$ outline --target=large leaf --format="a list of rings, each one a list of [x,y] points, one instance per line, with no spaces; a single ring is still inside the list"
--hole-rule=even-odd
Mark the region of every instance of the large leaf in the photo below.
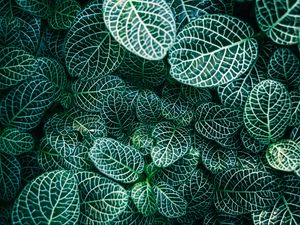
[[[256,85],[250,94],[247,100],[244,111],[244,124],[251,136],[260,141],[261,143],[268,144],[277,140],[283,136],[286,128],[288,126],[289,118],[291,114],[291,100],[289,94],[283,84],[272,80],[265,80]]]
[[[195,119],[197,120],[195,127],[198,132],[205,137],[212,140],[217,139],[221,139],[226,138],[233,135],[239,128],[242,124],[242,113],[238,110],[225,107],[218,105],[214,103],[204,103],[199,106],[197,110]]]
[[[30,224],[34,225],[39,224],[74,224],[77,222],[79,215],[79,196],[77,183],[72,171],[56,170],[51,172],[45,173],[35,179],[24,188],[14,204],[12,215],[13,224],[19,225],[24,224]]]
[[[107,76],[94,81],[85,82],[78,80],[72,84],[72,91],[74,98],[75,105],[86,111],[91,112],[101,112],[103,104],[103,100],[109,93],[114,92],[118,92],[123,93],[125,88],[125,84],[119,77],[113,76]]]
[[[269,208],[263,209],[262,211],[258,211],[253,213],[252,214],[253,221],[255,225],[287,225],[285,224],[292,225],[298,225],[300,222],[300,181],[298,177],[292,175],[284,176],[284,183],[285,187],[283,193],[279,199]]]
[[[47,109],[49,108],[53,101],[55,96],[55,91],[54,87],[51,82],[43,79],[36,79],[34,80],[27,80],[14,89],[11,90],[5,98],[1,101],[0,106],[0,123],[7,126],[11,126],[17,128],[21,131],[25,131],[30,130],[34,128],[39,124],[42,117]]]
[[[159,167],[167,167],[174,163],[187,153],[191,146],[191,139],[190,135],[189,130],[183,127],[179,127],[169,122],[164,122],[157,124],[154,128],[152,132],[152,136],[155,141],[156,145],[152,148],[151,153],[151,157],[155,165]]]
[[[76,172],[75,175],[78,185],[80,197],[80,215],[79,219],[78,224],[83,225],[89,224],[90,225],[94,225],[111,224],[111,221],[117,217],[121,213],[125,210],[128,204],[128,199],[129,197],[126,191],[123,187],[107,178],[98,175],[98,174],[91,172]]]
[[[288,139],[283,139],[269,146],[266,153],[266,157],[267,159],[269,164],[274,168],[279,170],[284,171],[290,172],[300,168],[300,145],[293,141]]]
[[[222,85],[235,79],[247,71],[256,58],[258,45],[256,40],[253,38],[254,32],[250,26],[236,18],[222,15],[206,15],[188,24],[178,35],[175,43],[170,50],[169,61],[171,65],[170,75],[181,83],[193,86],[200,87],[208,87]]]
[[[76,0],[56,0],[52,14],[49,18],[48,21],[50,26],[54,29],[69,29],[73,23],[77,14],[80,12],[81,8],[79,4]]]
[[[217,209],[226,213],[235,215],[244,214],[249,212],[253,212],[271,206],[278,200],[280,196],[281,186],[281,180],[274,175],[270,173],[270,172],[252,169],[232,169],[225,172],[220,173],[216,176],[214,180],[215,184],[214,184],[216,191],[214,197],[214,202]]]
[[[3,152],[9,154],[15,155],[19,155],[25,152],[31,151],[33,149],[34,145],[34,139],[32,135],[28,133],[21,133],[18,129],[14,128],[5,128],[0,135],[0,152]]]
[[[163,216],[165,216],[169,218],[176,218],[182,216],[186,213],[187,203],[185,199],[171,186],[165,183],[160,183],[154,186],[154,190],[156,195],[156,199],[158,210]]]
[[[299,42],[300,34],[300,22],[299,18],[300,8],[300,0],[277,1],[279,0],[256,0],[256,18],[258,22],[260,29],[264,32],[276,43],[284,45],[288,45],[295,44]]]
[[[300,71],[300,62],[298,58],[294,55],[292,51],[287,48],[279,48],[279,49],[275,51],[270,60],[268,67],[268,77],[273,80],[278,81],[291,88],[298,88],[300,83],[300,79],[299,75]],[[299,14],[300,12],[300,7],[299,9]]]
[[[23,50],[15,49],[17,48],[7,47],[9,48],[5,48],[0,51],[0,90],[2,89],[6,89],[16,85],[17,84],[23,80],[30,78],[34,73],[35,72],[36,60],[34,56],[30,54]]]
[[[18,192],[21,185],[21,167],[17,159],[12,155],[1,153],[0,154],[0,199],[5,201],[9,201],[14,199],[16,196]]]
[[[134,185],[131,191],[131,197],[139,212],[141,212],[144,216],[148,216],[153,214],[155,213],[157,209],[156,202],[156,197],[153,190],[152,186],[147,182],[139,182]]]
[[[103,19],[102,8],[102,4],[95,3],[90,5],[81,12],[77,17],[74,24],[70,29],[66,38],[65,48],[66,50],[66,64],[71,76],[78,77],[83,80],[90,80],[99,78],[109,74],[119,66],[124,56],[124,52],[122,48],[113,38],[106,28]]]
[[[109,138],[100,138],[95,141],[93,146],[90,150],[89,155],[91,159],[99,171],[112,178],[118,181],[125,183],[131,183],[137,180],[143,171],[144,165],[144,160],[141,154],[135,149],[131,147],[125,145],[113,139]]]
[[[168,48],[172,45],[175,39],[176,31],[176,26],[173,14],[167,3],[163,0],[136,1],[130,0],[119,1],[117,0],[107,0],[103,2],[104,16],[104,20],[106,25],[112,34],[114,38],[130,51],[139,56],[151,60],[158,60],[164,58],[167,53]]]

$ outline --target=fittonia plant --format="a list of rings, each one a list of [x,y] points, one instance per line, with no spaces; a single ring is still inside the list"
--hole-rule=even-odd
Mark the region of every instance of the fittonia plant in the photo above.
[[[225,225],[300,225],[300,217],[300,0],[89,0],[0,0],[0,225],[7,225],[178,225]]]

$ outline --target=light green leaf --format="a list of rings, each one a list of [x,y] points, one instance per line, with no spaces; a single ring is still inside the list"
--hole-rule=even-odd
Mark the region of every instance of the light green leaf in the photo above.
[[[79,3],[75,0],[55,0],[54,9],[52,9],[52,13],[48,20],[49,25],[54,29],[69,29],[73,23],[77,14],[80,12],[81,8]]]
[[[27,152],[31,151],[34,147],[34,139],[32,135],[28,133],[21,133],[18,129],[14,128],[5,128],[0,135],[0,152],[3,152],[9,154],[15,155],[19,155],[25,152]]]
[[[226,107],[211,102],[209,103],[204,103],[199,106],[196,112],[196,117],[195,117],[197,121],[195,125],[196,130],[202,135],[207,138],[212,140],[217,139],[223,139],[231,136],[241,127],[242,123],[242,114],[239,110]]]
[[[215,177],[214,182],[215,191],[214,198],[214,202],[215,206],[218,210],[228,214],[237,215],[243,214],[260,210],[273,205],[280,197],[281,186],[281,182],[279,178],[269,172],[260,170],[252,169],[231,169],[220,173]]]
[[[94,143],[93,147],[90,149],[89,156],[99,171],[112,178],[118,181],[125,183],[131,183],[137,180],[143,171],[144,167],[144,160],[141,154],[135,149],[131,147],[125,145],[113,139],[109,138],[98,138]]]
[[[30,130],[34,128],[39,124],[41,119],[43,115],[53,102],[55,95],[55,91],[54,87],[51,82],[41,79],[36,79],[32,80],[27,80],[15,88],[10,91],[0,103],[0,123],[3,125],[18,128],[21,132]]]
[[[17,159],[12,155],[7,154],[3,153],[0,153],[0,199],[6,201],[10,201],[14,199],[18,193],[19,190],[21,186],[21,167]]]
[[[177,161],[183,156],[187,153],[191,146],[191,139],[190,135],[189,130],[183,127],[179,127],[169,122],[162,122],[157,124],[154,128],[152,132],[152,137],[156,143],[154,147],[152,148],[151,153],[151,157],[155,165],[159,167],[167,167],[171,165]]]
[[[141,154],[146,155],[150,154],[152,148],[154,144],[154,141],[152,137],[151,136],[152,126],[142,124],[136,128],[130,137],[130,142],[131,146],[139,150]]]
[[[154,192],[151,186],[148,182],[139,182],[134,185],[131,191],[131,197],[133,201],[139,212],[146,216],[152,215],[156,212],[157,208],[156,203],[156,197]]]
[[[283,171],[290,172],[295,170],[299,168],[300,166],[300,146],[295,142],[291,140],[287,139],[283,139],[270,145],[268,149],[267,148],[266,157],[267,159],[269,164],[274,168]]]
[[[1,50],[0,51],[0,90],[9,88],[14,86],[22,81],[31,77],[34,73],[35,72],[36,60],[34,56],[30,54],[23,50],[20,50],[12,47],[8,47]]]
[[[247,100],[244,111],[244,117],[243,117],[245,126],[250,135],[259,141],[264,144],[268,144],[277,140],[283,136],[288,124],[291,113],[291,100],[289,94],[283,84],[272,80],[265,80],[256,85],[250,94]]]
[[[284,176],[284,183],[285,187],[281,196],[272,206],[273,207],[268,208],[252,213],[253,221],[255,225],[287,225],[285,224],[294,225],[298,225],[300,222],[300,181],[298,177],[292,175]]]
[[[133,53],[148,60],[158,60],[164,58],[169,48],[174,43],[176,32],[176,26],[173,14],[167,3],[163,0],[136,1],[130,0],[118,1],[120,0],[107,0],[103,2],[104,16],[104,20],[107,27],[111,32],[113,37],[127,49]]]
[[[262,31],[266,33],[269,38],[273,41],[279,44],[285,45],[289,45],[298,43],[300,39],[300,22],[299,18],[300,10],[300,1],[298,0],[291,1],[291,0],[286,1],[268,0],[256,0],[256,18],[259,26]]]
[[[258,47],[257,41],[253,38],[254,32],[252,28],[247,24],[236,18],[230,16],[220,15],[206,15],[189,23],[177,36],[175,44],[170,48],[169,61],[171,65],[170,75],[181,83],[197,87],[209,87],[222,85],[235,79],[247,71],[257,57]]]
[[[94,3],[86,7],[77,17],[74,23],[70,29],[66,38],[65,47],[66,57],[65,59],[68,70],[71,76],[79,78],[86,81],[100,78],[111,73],[119,66],[123,59],[124,55],[124,50],[113,38],[106,28],[103,19],[102,4]]]
[[[160,183],[156,185],[155,184],[154,190],[156,195],[156,199],[158,210],[162,215],[168,218],[176,218],[182,216],[186,213],[187,203],[185,199],[171,186],[165,183]]]
[[[51,172],[45,173],[35,179],[24,188],[14,204],[12,215],[12,220],[14,225],[30,224],[34,225],[39,224],[64,224],[69,225],[74,224],[77,222],[79,215],[79,196],[77,183],[72,171],[57,170]]]
[[[112,224],[112,220],[114,219],[123,212],[124,212],[128,204],[128,199],[129,197],[126,190],[120,185],[112,181],[93,172],[76,172],[75,175],[78,185],[80,197],[80,211],[79,224],[84,225],[88,224],[91,225],[95,225]]]

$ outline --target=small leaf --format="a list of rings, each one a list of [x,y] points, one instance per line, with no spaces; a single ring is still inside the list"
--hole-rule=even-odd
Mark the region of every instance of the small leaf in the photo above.
[[[291,140],[285,139],[274,143],[274,144],[270,145],[268,149],[267,148],[266,157],[267,159],[269,164],[274,168],[283,171],[291,172],[299,168],[300,166],[300,146],[295,142]]]
[[[144,216],[148,216],[153,214],[155,213],[157,209],[156,202],[156,197],[153,190],[151,186],[148,182],[139,182],[141,183],[136,183],[133,187],[131,191],[131,197],[139,212],[141,212]]]
[[[24,10],[36,16],[42,17],[43,18],[47,18],[49,14],[50,8],[50,4],[48,0],[16,0],[16,3]]]
[[[289,94],[283,84],[272,80],[265,80],[256,85],[250,94],[247,100],[244,111],[244,117],[243,117],[245,126],[250,135],[263,144],[268,144],[277,140],[283,136],[286,128],[288,126],[289,118],[291,114],[291,100]]]
[[[2,132],[0,136],[0,153],[1,151],[8,154],[17,155],[19,155],[25,152],[27,152],[31,151],[34,147],[34,139],[32,135],[28,133],[21,133],[18,129],[14,128],[7,128],[2,131]]]
[[[154,187],[155,192],[156,196],[156,199],[158,210],[162,215],[167,217],[168,218],[176,218],[182,216],[186,213],[187,203],[185,199],[171,186],[165,183],[160,183]]]
[[[182,127],[178,127],[168,122],[162,122],[157,124],[154,128],[152,132],[152,136],[155,141],[156,145],[152,148],[151,153],[151,157],[155,165],[159,167],[167,167],[174,163],[187,153],[191,146],[191,138],[188,129]]]

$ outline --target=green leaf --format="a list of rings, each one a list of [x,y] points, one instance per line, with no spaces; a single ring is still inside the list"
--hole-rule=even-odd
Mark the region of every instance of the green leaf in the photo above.
[[[144,167],[144,160],[141,154],[135,149],[131,147],[125,145],[113,139],[109,138],[98,138],[94,143],[93,147],[90,149],[89,156],[99,171],[112,178],[118,181],[125,183],[130,183],[135,182],[143,171]]]
[[[152,127],[148,125],[141,124],[141,125],[137,127],[130,137],[130,142],[131,146],[139,150],[141,154],[146,155],[150,154],[152,148],[154,144],[154,141],[151,135]]]
[[[207,138],[212,140],[217,139],[223,139],[231,136],[241,127],[242,123],[242,114],[239,110],[228,108],[211,102],[207,103],[201,104],[198,108],[196,112],[196,117],[197,121],[195,125],[196,130],[202,135]]]
[[[295,170],[299,168],[300,166],[300,145],[293,141],[288,139],[283,139],[270,145],[268,149],[267,148],[266,157],[267,159],[269,164],[274,168],[283,171],[290,172]]]
[[[15,155],[19,155],[25,152],[27,152],[31,151],[34,147],[34,139],[32,135],[28,133],[21,133],[18,129],[14,128],[5,128],[0,135],[0,152],[3,152],[9,154]]]
[[[223,105],[227,107],[238,108],[239,108],[243,109],[249,95],[254,86],[258,84],[260,80],[259,78],[261,74],[264,74],[264,72],[258,69],[259,68],[255,65],[254,65],[244,74],[230,82],[225,84],[218,87],[218,94],[220,98]]]
[[[191,146],[191,139],[190,134],[188,129],[181,127],[176,126],[169,122],[162,122],[157,124],[154,128],[152,132],[152,137],[156,143],[154,147],[152,148],[151,153],[151,157],[155,165],[159,167],[167,167],[171,165],[177,161],[183,156],[187,153]]]
[[[55,95],[55,90],[51,82],[41,79],[36,79],[34,80],[27,80],[15,88],[10,91],[6,97],[1,100],[0,105],[0,123],[4,125],[13,127],[18,128],[21,132],[30,130],[34,128],[39,124],[41,119],[42,119],[43,115],[53,102]]]
[[[137,119],[141,122],[147,123],[152,122],[156,122],[160,120],[161,118],[161,112],[162,104],[161,100],[156,94],[156,93],[149,90],[141,90],[137,98],[136,103],[136,109]]]
[[[173,186],[176,186],[181,184],[187,180],[191,175],[196,168],[198,164],[200,156],[200,154],[198,150],[194,148],[191,148],[188,153],[178,160],[171,165],[165,168],[161,168],[155,175],[153,179],[154,179],[155,182],[161,182],[163,181]]]
[[[214,196],[214,202],[215,206],[218,210],[228,214],[237,215],[243,214],[260,210],[273,205],[280,197],[281,185],[281,180],[274,175],[269,172],[260,170],[252,169],[231,169],[224,172],[217,174],[214,180],[215,193]]]
[[[36,60],[34,56],[30,54],[23,50],[20,50],[12,47],[8,47],[1,50],[0,51],[0,90],[10,88],[14,86],[22,81],[31,77],[34,73],[35,72]]]
[[[36,224],[76,224],[79,216],[79,196],[77,183],[72,171],[57,170],[51,172],[45,173],[35,179],[24,188],[14,204],[12,215],[12,220],[14,225],[29,224],[35,225]]]
[[[168,74],[168,69],[166,63],[162,60],[148,60],[138,56],[128,51],[126,51],[125,57],[121,65],[118,69],[119,72],[122,77],[123,78],[139,86],[147,88],[151,87],[155,87],[160,85],[164,82],[166,77]]]
[[[246,128],[243,128],[241,132],[240,133],[241,139],[245,148],[251,152],[253,153],[257,153],[262,151],[266,149],[267,147],[267,145],[263,144],[251,136],[248,132]]]
[[[185,100],[194,107],[196,108],[200,104],[204,102],[211,102],[212,100],[212,95],[209,90],[210,89],[198,88],[192,86],[182,85],[181,86],[181,93]]]
[[[127,208],[113,221],[112,221],[114,225],[153,225],[154,223],[153,221],[155,217],[154,216],[150,216],[146,217],[141,213],[137,210],[133,202],[130,197],[129,202]]]
[[[247,100],[244,111],[244,116],[243,118],[245,126],[250,135],[259,141],[264,144],[268,144],[277,140],[281,138],[284,134],[286,127],[288,126],[289,118],[291,114],[291,100],[289,94],[283,84],[272,80],[265,80],[256,85],[251,92]]]
[[[154,190],[156,195],[156,199],[158,210],[162,215],[168,218],[176,218],[182,216],[186,213],[187,203],[185,199],[171,186],[165,183],[160,183],[154,186]]]
[[[192,214],[201,215],[203,211],[206,211],[213,204],[212,199],[213,201],[213,185],[209,179],[209,177],[205,175],[203,171],[199,170],[195,170],[184,183],[183,182],[179,188],[179,189],[187,203],[187,212]]]
[[[148,182],[139,182],[134,185],[131,191],[131,197],[133,201],[139,212],[140,212],[145,216],[153,215],[156,211],[157,210],[156,201],[156,197],[154,192],[151,186]]]
[[[299,76],[300,70],[300,63],[299,59],[295,56],[293,52],[287,48],[278,48],[274,53],[270,59],[270,61],[268,67],[268,78],[282,83],[287,87],[292,88],[298,88],[300,84],[300,80]],[[300,11],[300,6],[299,8],[299,13]]]
[[[284,183],[285,187],[281,196],[270,208],[263,209],[263,210],[252,213],[253,221],[255,225],[268,225],[272,224],[277,225],[283,225],[287,224],[292,225],[298,225],[300,222],[300,213],[299,215],[300,207],[300,181],[298,177],[292,175],[284,176]]]
[[[6,201],[10,201],[14,199],[18,193],[19,190],[21,186],[21,167],[17,159],[12,155],[1,153],[0,154],[0,199]]]
[[[290,135],[290,139],[294,141],[299,145],[300,143],[300,126],[295,127],[293,128],[291,133]]]
[[[128,199],[129,197],[125,189],[120,185],[112,181],[93,172],[76,172],[75,175],[78,185],[80,197],[80,209],[79,224],[87,224],[91,225],[108,224],[119,215],[124,212],[128,204]]]
[[[16,3],[24,10],[32,14],[33,15],[38,16],[43,18],[47,18],[49,14],[50,8],[50,4],[48,0],[16,0]]]
[[[235,166],[237,158],[236,153],[236,152],[230,149],[225,149],[215,145],[208,142],[205,148],[202,149],[202,157],[201,155],[203,165],[208,169],[211,173],[216,174],[223,171],[224,172],[231,168]]]
[[[170,48],[169,61],[171,65],[170,75],[181,83],[197,87],[209,87],[222,85],[235,79],[247,71],[257,57],[258,47],[257,41],[253,38],[254,32],[252,28],[247,24],[236,18],[230,16],[220,15],[205,15],[189,23],[177,36],[175,44]]]
[[[300,93],[296,91],[292,91],[291,93],[290,91],[291,103],[292,101],[291,112],[292,112],[289,121],[289,126],[295,126],[300,125]]]
[[[283,45],[289,45],[298,43],[300,38],[299,33],[300,22],[298,16],[300,12],[300,0],[290,1],[285,2],[274,0],[256,0],[256,18],[259,26],[262,31],[266,33],[266,35],[270,38],[276,43]]]
[[[54,29],[69,29],[72,25],[75,19],[76,15],[80,12],[81,8],[79,3],[75,0],[55,0],[55,3],[54,8],[52,14],[48,19],[49,25]]]
[[[107,27],[110,31],[115,39],[131,52],[139,56],[149,60],[158,60],[164,58],[167,53],[168,48],[172,45],[175,39],[176,31],[176,24],[172,12],[167,3],[163,0],[138,1],[126,0],[122,1],[114,0],[107,0],[103,2],[104,16],[104,20]]]
[[[223,9],[221,1],[216,0],[204,0],[200,1],[190,0],[167,0],[166,2],[168,3],[173,11],[175,18],[177,29],[179,31],[183,29],[185,25],[189,23],[193,20],[208,13],[210,14],[217,13],[222,13]]]
[[[124,55],[124,50],[113,38],[106,28],[103,19],[102,4],[94,3],[86,7],[77,17],[74,23],[70,29],[66,38],[65,47],[66,57],[65,59],[68,70],[71,76],[78,77],[83,80],[91,80],[100,78],[111,73],[119,66],[123,59]]]
[[[110,75],[99,79],[95,81],[91,81],[85,82],[78,80],[72,84],[72,91],[75,105],[85,111],[92,112],[101,112],[103,105],[103,99],[112,92],[118,92],[123,93],[126,87],[124,82],[119,77]]]

